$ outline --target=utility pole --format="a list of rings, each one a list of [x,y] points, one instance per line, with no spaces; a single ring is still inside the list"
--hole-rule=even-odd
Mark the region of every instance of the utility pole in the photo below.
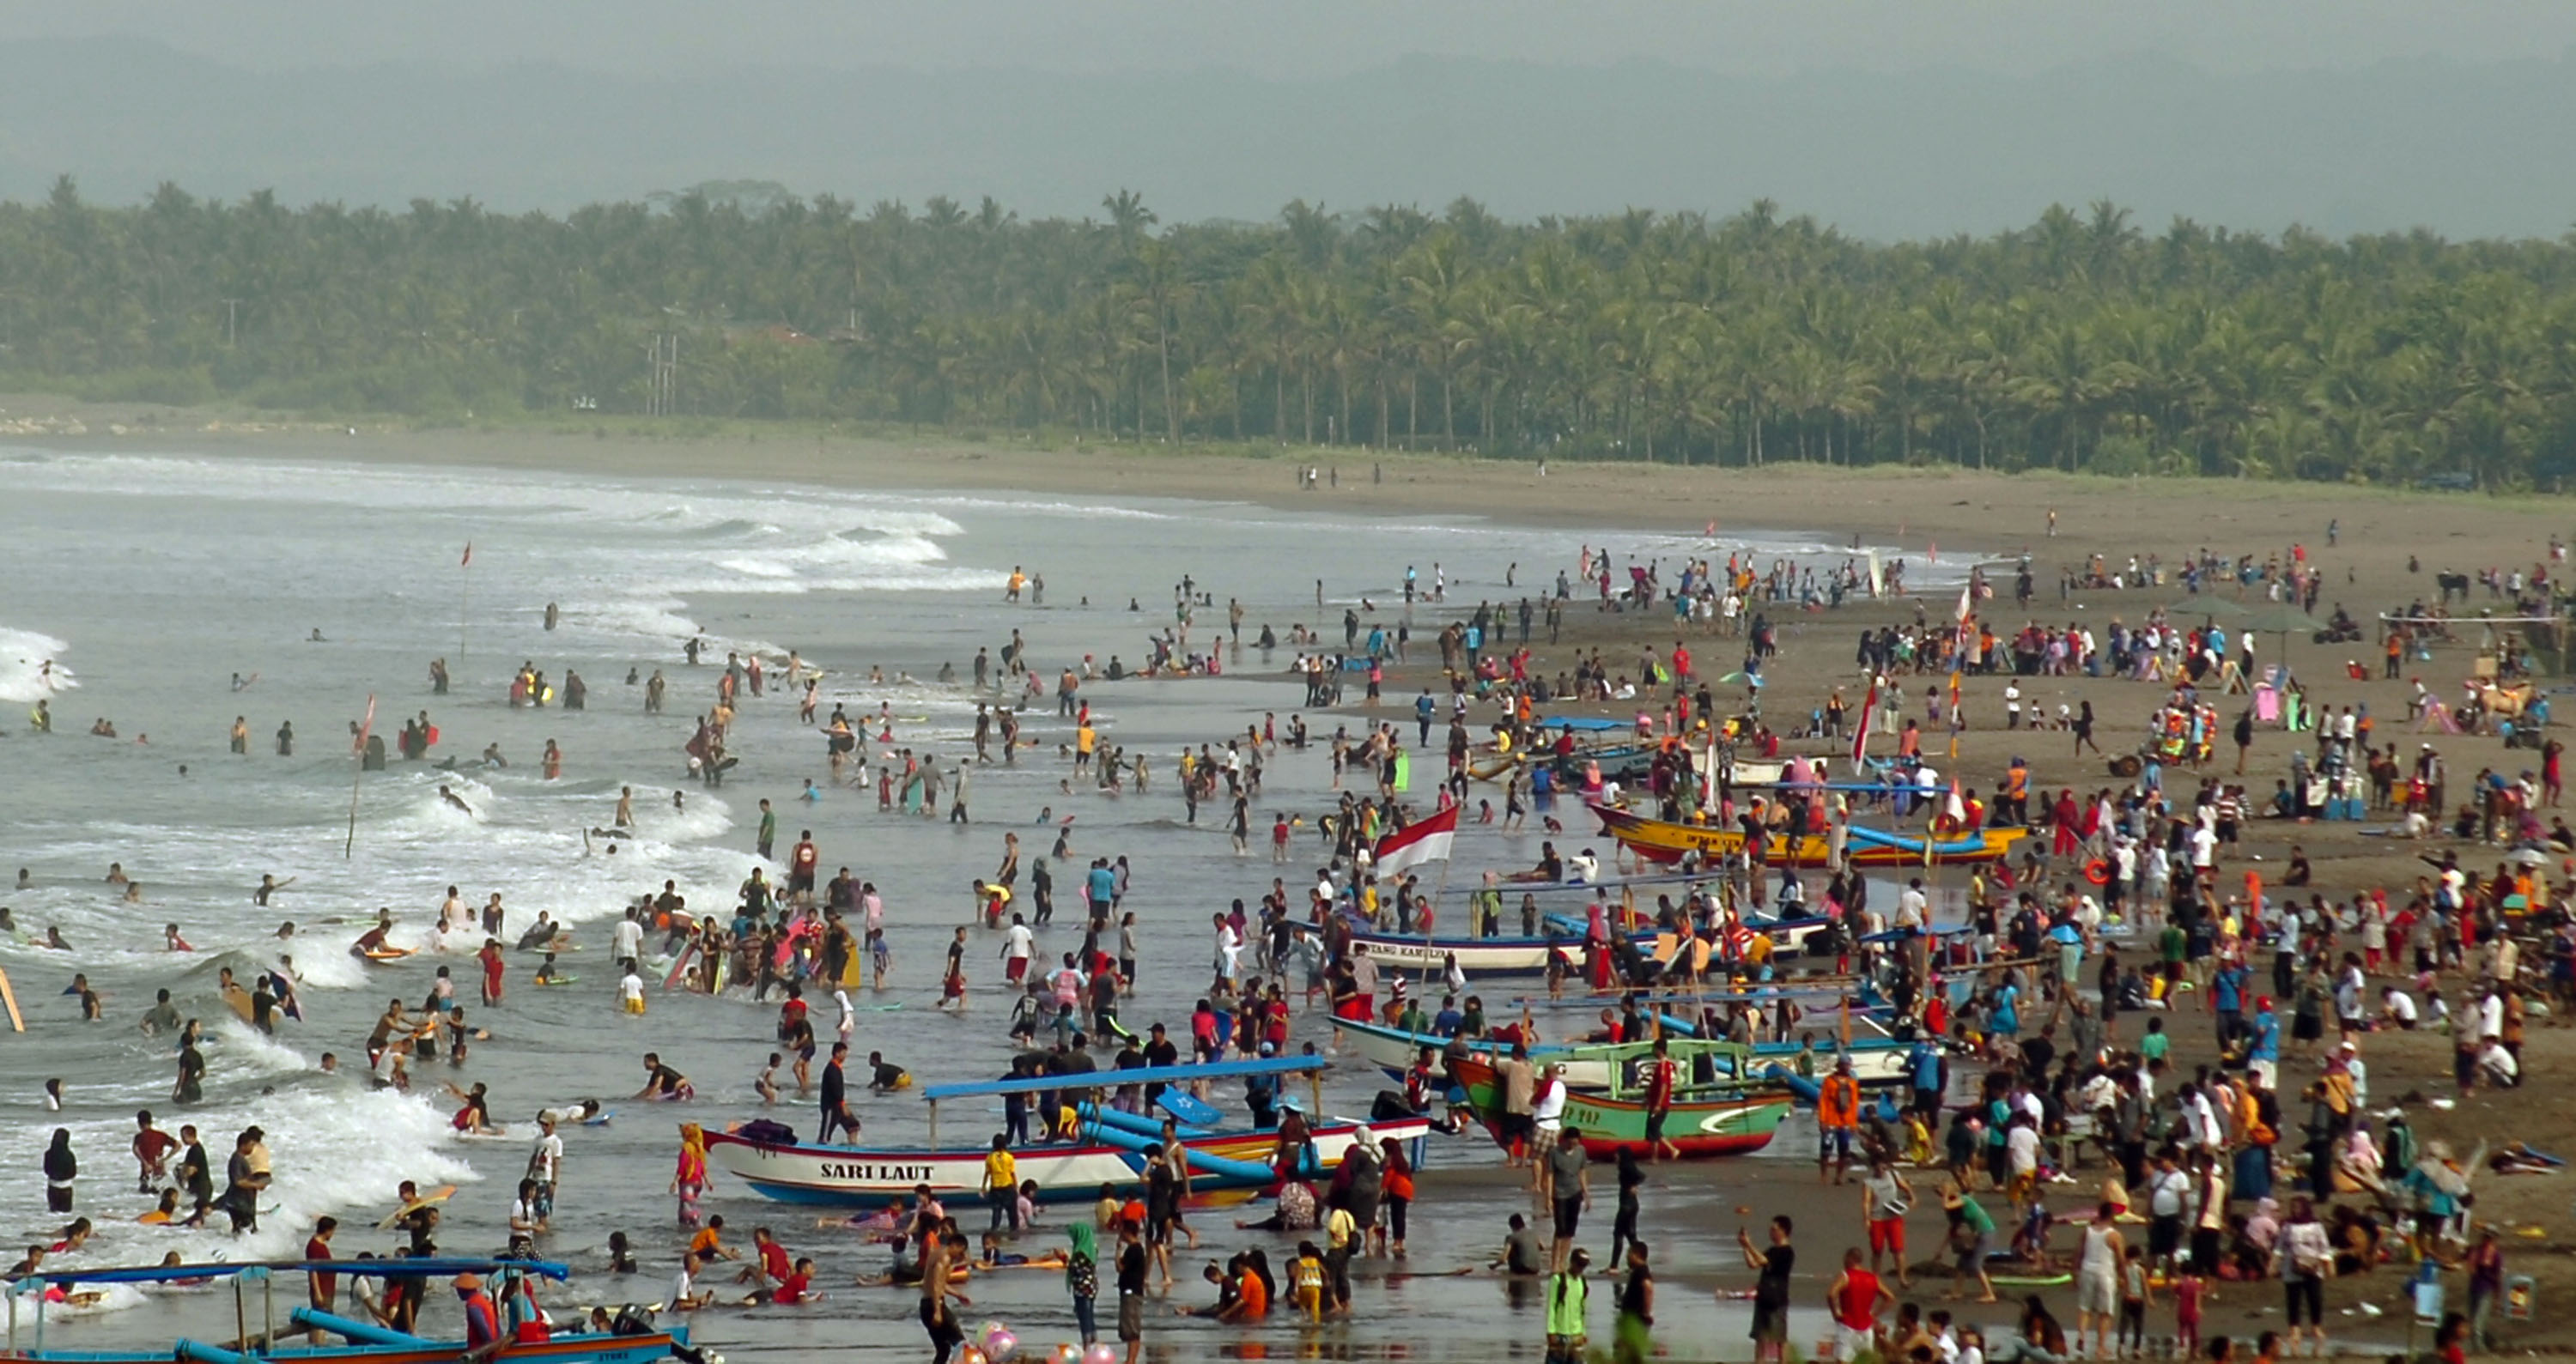
[[[226,328],[228,349],[234,348],[237,340],[237,308],[242,300],[237,298],[227,298],[220,300],[227,309],[227,321]]]

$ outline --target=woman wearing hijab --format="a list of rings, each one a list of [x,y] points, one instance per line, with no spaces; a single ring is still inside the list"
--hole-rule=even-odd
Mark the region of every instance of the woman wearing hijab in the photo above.
[[[1097,1284],[1096,1231],[1089,1221],[1075,1220],[1067,1226],[1070,1248],[1066,1263],[1066,1281],[1072,1300],[1082,1345],[1087,1351],[1096,1341],[1095,1304]]]
[[[78,1163],[71,1146],[71,1134],[68,1128],[57,1128],[43,1160],[43,1170],[47,1183],[47,1204],[51,1213],[64,1214],[72,1212],[74,1205],[74,1186],[78,1170]]]

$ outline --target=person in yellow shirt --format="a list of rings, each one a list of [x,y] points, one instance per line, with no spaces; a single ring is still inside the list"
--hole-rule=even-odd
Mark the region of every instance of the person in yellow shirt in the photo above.
[[[1321,1254],[1312,1241],[1300,1241],[1297,1255],[1289,1268],[1293,1303],[1311,1321],[1319,1322],[1323,1319],[1326,1270]]]
[[[1007,1224],[1013,1232],[1021,1229],[1017,1212],[1016,1197],[1018,1183],[1015,1157],[1008,1148],[1007,1134],[996,1133],[992,1140],[990,1153],[984,1158],[981,1191],[991,1211],[990,1229],[999,1230]]]
[[[1352,1213],[1337,1207],[1328,1217],[1325,1228],[1330,1248],[1326,1255],[1327,1285],[1332,1311],[1346,1314],[1350,1309],[1351,1294],[1348,1263],[1358,1251],[1359,1231]]]

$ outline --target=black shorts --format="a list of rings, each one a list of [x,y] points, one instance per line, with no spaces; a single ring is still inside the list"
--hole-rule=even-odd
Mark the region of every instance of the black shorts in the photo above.
[[[1645,1139],[1649,1144],[1662,1142],[1668,1112],[1654,1111],[1646,1114],[1644,1133]]]
[[[1577,1233],[1582,1206],[1581,1198],[1553,1200],[1553,1224],[1555,1237],[1560,1240],[1573,1238]]]
[[[2167,1216],[2162,1215],[2152,1218],[2149,1229],[2149,1253],[2151,1257],[2161,1258],[2173,1255],[2181,1248],[2184,1222],[2179,1214]]]
[[[1500,1119],[1501,1134],[1506,1141],[1525,1141],[1535,1135],[1536,1127],[1533,1115],[1526,1113],[1506,1113]]]

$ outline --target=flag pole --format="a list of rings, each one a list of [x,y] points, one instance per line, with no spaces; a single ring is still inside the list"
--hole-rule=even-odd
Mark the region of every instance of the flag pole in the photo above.
[[[366,715],[356,743],[356,771],[353,775],[352,792],[346,839],[344,843],[344,861],[353,856],[355,824],[359,807],[360,786],[366,766],[366,746],[371,733],[377,698],[371,693],[368,699]]]

